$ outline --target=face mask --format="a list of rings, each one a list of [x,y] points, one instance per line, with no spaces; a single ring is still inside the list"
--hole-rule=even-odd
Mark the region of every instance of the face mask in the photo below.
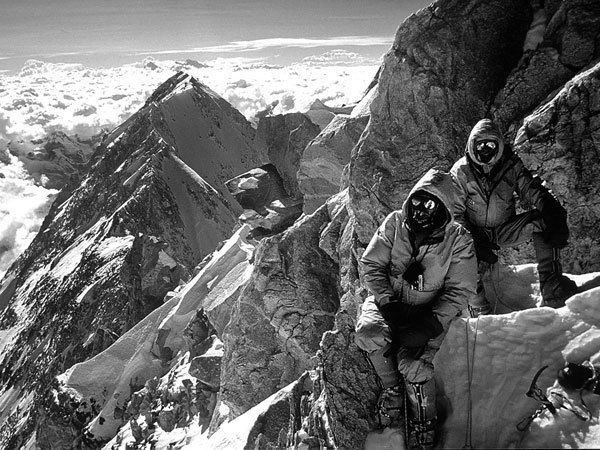
[[[411,223],[414,227],[425,230],[433,226],[436,213],[439,206],[439,202],[429,196],[425,196],[417,194],[410,199],[409,208],[409,214]]]
[[[498,143],[494,140],[483,140],[475,142],[475,153],[479,161],[484,164],[489,163],[493,159],[497,152],[499,147]]]

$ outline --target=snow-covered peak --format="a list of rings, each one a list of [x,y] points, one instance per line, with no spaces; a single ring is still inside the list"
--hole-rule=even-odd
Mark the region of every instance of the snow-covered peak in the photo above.
[[[232,233],[241,209],[226,189],[224,181],[260,163],[261,150],[254,145],[254,131],[244,117],[216,94],[186,75],[178,74],[160,87],[149,102],[129,119],[106,136],[96,152],[89,172],[81,182],[59,194],[34,241],[13,266],[0,286],[2,326],[0,333],[0,365],[3,369],[0,385],[0,406],[20,424],[6,439],[29,437],[33,418],[27,419],[32,408],[47,408],[47,415],[37,434],[38,443],[59,446],[63,437],[54,433],[61,416],[45,395],[49,381],[59,372],[99,353],[161,304],[166,294],[189,280],[196,265]],[[71,154],[75,142],[58,133],[44,148],[50,153]],[[27,392],[38,392],[35,402],[14,390],[18,383]],[[7,443],[0,436],[0,446]]]

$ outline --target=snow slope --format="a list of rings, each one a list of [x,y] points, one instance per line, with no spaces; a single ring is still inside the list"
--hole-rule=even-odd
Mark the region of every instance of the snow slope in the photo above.
[[[0,445],[16,446],[20,439],[31,436],[34,430],[39,441],[56,447],[71,439],[62,427],[73,426],[62,418],[73,405],[65,395],[56,402],[46,395],[55,376],[79,362],[94,357],[163,303],[165,294],[188,280],[196,265],[216,248],[217,244],[231,235],[240,209],[222,183],[233,173],[245,171],[260,160],[260,151],[253,146],[253,130],[241,114],[188,76],[181,74],[173,77],[156,91],[141,110],[107,136],[96,155],[89,173],[73,192],[62,189],[35,240],[0,283],[0,403],[4,405],[0,426]],[[35,401],[48,407],[42,420],[28,414],[34,409],[28,392],[36,392]],[[186,128],[213,133],[194,140],[178,131]],[[112,380],[114,373],[109,370],[97,379]],[[104,367],[110,369],[114,361],[109,354]],[[175,102],[177,111],[170,110]]]
[[[544,365],[548,365],[537,383],[543,388],[554,384],[557,372],[567,361],[579,363],[589,358],[597,358],[600,350],[600,288],[593,288],[571,298],[565,307],[556,310],[546,307],[528,309],[508,314],[483,316],[479,319],[458,319],[452,326],[434,362],[438,386],[444,394],[448,417],[444,425],[444,448],[459,448],[464,445],[467,426],[468,373],[467,351],[472,362],[472,444],[474,448],[495,448],[518,447],[541,448],[572,446],[577,447],[597,447],[600,442],[600,430],[597,426],[600,402],[596,399],[589,404],[595,419],[587,423],[575,419],[572,413],[562,411],[557,419],[549,421],[547,415],[535,422],[529,431],[521,432],[516,429],[517,423],[535,411],[539,404],[525,395],[536,371]],[[522,298],[535,297],[538,287],[527,265],[499,285],[500,292],[506,293],[516,279],[531,281],[530,292],[521,292]],[[574,277],[579,285],[594,286],[600,279],[600,272]]]

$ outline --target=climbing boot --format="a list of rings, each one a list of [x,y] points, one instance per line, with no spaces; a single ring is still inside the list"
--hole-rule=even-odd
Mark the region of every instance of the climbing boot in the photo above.
[[[564,306],[566,300],[577,292],[578,288],[574,281],[563,275],[560,259],[560,250],[552,247],[544,241],[541,233],[533,233],[533,242],[538,264],[538,270],[542,300],[542,306],[547,306],[557,308]]]
[[[435,382],[433,379],[422,383],[406,383],[408,418],[408,433],[407,440],[409,449],[417,449],[422,450],[429,449],[433,449],[436,443],[437,414],[435,402]]]
[[[578,292],[578,288],[574,281],[563,275],[559,277],[548,280],[544,283],[540,282],[541,290],[543,301],[542,306],[548,306],[554,308],[559,308],[565,305],[566,300]]]
[[[399,427],[404,421],[404,389],[402,385],[399,384],[395,386],[381,389],[377,404],[377,409],[378,421],[381,428],[390,427]]]

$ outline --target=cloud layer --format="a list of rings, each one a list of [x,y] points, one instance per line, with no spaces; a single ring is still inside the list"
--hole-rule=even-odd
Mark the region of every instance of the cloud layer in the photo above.
[[[357,46],[389,46],[392,42],[388,37],[370,36],[341,36],[335,37],[317,39],[311,38],[278,38],[262,39],[242,41],[234,41],[227,44],[214,46],[198,47],[191,49],[177,49],[140,53],[142,55],[156,55],[190,53],[230,53],[256,51],[274,48],[305,48],[328,47]]]
[[[270,64],[263,59],[231,58],[199,62],[190,60],[182,62],[147,59],[143,62],[112,68],[93,69],[77,64],[55,64],[32,60],[28,61],[17,75],[0,74],[0,136],[8,139],[33,137],[39,138],[51,131],[58,130],[88,136],[96,133],[102,128],[116,126],[137,110],[156,87],[178,70],[186,70],[225,98],[249,118],[275,101],[280,101],[274,113],[306,110],[316,97],[335,106],[358,100],[376,71],[378,61],[369,60],[356,53],[335,49],[293,64],[283,66]]]
[[[16,157],[8,154],[8,164],[0,163],[0,280],[11,264],[26,248],[35,236],[57,192],[35,184]],[[6,154],[2,160],[6,161]]]

